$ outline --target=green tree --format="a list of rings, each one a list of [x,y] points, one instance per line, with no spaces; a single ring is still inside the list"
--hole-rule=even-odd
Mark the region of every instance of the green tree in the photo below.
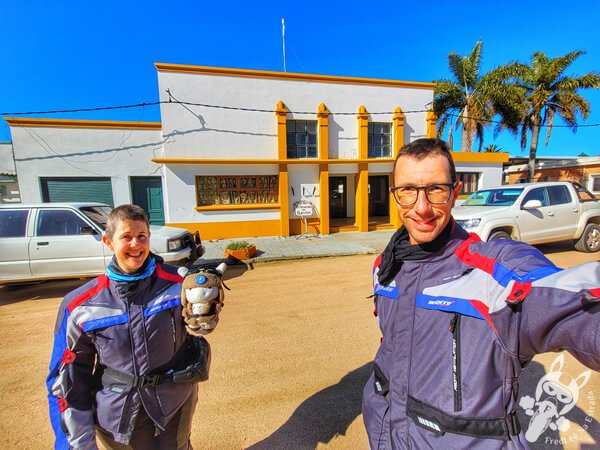
[[[502,151],[502,148],[495,144],[489,144],[483,148],[483,152],[493,153],[497,153]]]
[[[594,71],[581,76],[575,76],[565,75],[565,72],[574,61],[585,52],[581,50],[577,50],[555,58],[548,58],[543,52],[535,52],[532,57],[531,64],[522,66],[516,84],[521,90],[522,99],[520,107],[522,111],[521,122],[521,148],[525,149],[527,142],[527,134],[531,131],[528,168],[528,181],[534,181],[535,162],[541,127],[546,126],[545,146],[549,141],[556,114],[575,132],[578,125],[578,115],[585,119],[589,116],[590,110],[589,102],[577,93],[580,89],[600,87],[600,75]]]
[[[463,57],[453,52],[448,55],[448,63],[452,79],[443,79],[435,80],[436,86],[434,93],[433,109],[438,119],[438,137],[442,134],[447,125],[449,125],[449,141],[452,141],[452,127],[462,127],[461,142],[461,151],[472,151],[474,140],[476,136],[480,142],[479,151],[483,142],[483,129],[490,124],[494,116],[498,113],[504,123],[496,129],[509,128],[516,133],[520,116],[519,110],[514,107],[519,104],[518,99],[519,90],[510,80],[518,74],[519,64],[512,63],[498,67],[484,74],[481,73],[482,48],[482,41],[478,41],[469,55]]]

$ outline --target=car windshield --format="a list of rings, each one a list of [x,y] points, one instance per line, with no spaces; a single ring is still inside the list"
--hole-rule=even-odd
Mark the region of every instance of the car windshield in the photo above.
[[[81,207],[80,210],[95,223],[103,230],[105,230],[108,218],[112,208],[108,206],[89,206],[87,207]]]
[[[464,202],[463,202],[461,206],[508,206],[512,205],[523,191],[523,188],[501,188],[497,189],[483,190],[474,193]]]

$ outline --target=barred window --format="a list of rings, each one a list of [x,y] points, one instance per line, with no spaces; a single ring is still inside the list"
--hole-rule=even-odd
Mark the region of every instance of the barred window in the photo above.
[[[589,190],[595,193],[600,192],[600,175],[598,174],[591,174],[589,180]]]
[[[286,121],[287,127],[287,157],[291,159],[310,158],[317,158],[317,121],[309,120],[290,120],[292,119]]]
[[[258,175],[226,176],[219,175],[215,176],[196,176],[197,206],[225,205],[264,204],[278,203],[278,175]]]
[[[462,182],[462,186],[460,194],[463,195],[469,195],[478,190],[479,183],[480,173],[470,172],[465,172],[461,173],[457,173],[457,180]]]
[[[391,157],[391,123],[369,122],[368,125],[368,158],[378,158]]]

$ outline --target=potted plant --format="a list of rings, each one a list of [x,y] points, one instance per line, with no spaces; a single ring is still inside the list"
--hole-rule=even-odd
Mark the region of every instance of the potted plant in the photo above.
[[[256,253],[256,246],[246,241],[233,241],[226,246],[225,251],[225,257],[229,257],[241,260],[246,259],[252,258]]]

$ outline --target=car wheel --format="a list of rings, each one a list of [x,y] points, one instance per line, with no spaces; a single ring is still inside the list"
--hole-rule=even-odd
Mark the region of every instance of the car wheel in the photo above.
[[[600,250],[600,226],[594,223],[588,223],[586,226],[582,235],[575,243],[576,250],[584,252],[596,252]]]
[[[506,239],[511,240],[511,236],[507,233],[503,231],[495,231],[497,232],[493,232],[488,239],[488,241],[500,239]]]

